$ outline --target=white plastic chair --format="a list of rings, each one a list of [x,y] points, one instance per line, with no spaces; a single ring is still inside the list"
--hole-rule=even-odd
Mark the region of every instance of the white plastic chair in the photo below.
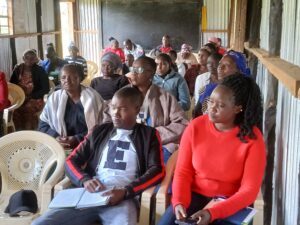
[[[55,90],[55,84],[50,78],[49,81],[49,92],[48,93],[44,95],[43,99],[44,103],[46,103],[48,98]]]
[[[4,135],[8,133],[8,129],[10,128],[13,133],[15,130],[15,126],[13,120],[13,112],[23,104],[25,99],[25,94],[22,88],[15,84],[9,83],[8,84],[8,89],[9,95],[8,97],[11,103],[11,106],[8,108],[4,109],[3,114],[3,131]]]
[[[98,72],[98,66],[95,62],[91,61],[87,61],[87,69],[88,69],[87,73],[88,73],[86,78],[82,81],[82,84],[86,86],[90,86],[91,81],[95,76]]]
[[[176,150],[171,156],[168,160],[166,166],[166,175],[161,183],[161,185],[156,195],[156,200],[155,205],[156,203],[155,212],[155,222],[157,223],[171,202],[171,194],[168,193],[169,187],[171,185],[177,161],[178,155],[179,150]]]
[[[0,199],[0,225],[29,225],[33,219],[42,214],[47,208],[52,196],[53,187],[60,181],[64,173],[64,167],[65,155],[64,150],[60,144],[55,139],[48,135],[37,131],[21,131],[12,133],[0,138],[0,172],[2,181]],[[4,213],[5,209],[8,204],[10,196],[21,189],[28,189],[32,190],[36,193],[38,201],[38,206],[39,210],[36,214],[19,217],[9,217],[9,214]]]

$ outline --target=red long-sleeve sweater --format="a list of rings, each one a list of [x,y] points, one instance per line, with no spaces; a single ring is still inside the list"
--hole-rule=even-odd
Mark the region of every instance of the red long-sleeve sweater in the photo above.
[[[125,55],[122,49],[120,48],[114,49],[110,47],[106,48],[105,48],[103,52],[103,54],[108,53],[106,52],[111,52],[117,54],[120,58],[122,63],[126,62],[125,61]]]
[[[8,90],[7,83],[5,78],[5,74],[4,73],[0,71],[0,111],[2,111],[10,105],[10,101],[8,99]]]
[[[191,201],[191,192],[195,192],[208,197],[223,196],[228,198],[209,209],[211,216],[211,221],[220,218],[224,218],[251,204],[255,201],[261,185],[266,161],[266,153],[265,146],[262,135],[257,127],[253,128],[257,138],[255,139],[247,139],[248,143],[242,143],[237,136],[239,130],[238,126],[227,132],[221,132],[217,130],[209,119],[207,114],[192,121],[186,129],[181,140],[179,154],[174,176],[173,187],[173,197],[172,202],[174,207],[180,203],[187,209]]]

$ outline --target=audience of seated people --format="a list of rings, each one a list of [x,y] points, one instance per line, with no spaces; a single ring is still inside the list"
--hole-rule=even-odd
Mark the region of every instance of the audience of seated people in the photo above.
[[[197,220],[197,224],[203,225],[214,224],[215,220],[225,218],[250,205],[254,202],[259,192],[263,177],[266,163],[266,150],[262,134],[259,129],[262,118],[262,101],[259,87],[252,78],[238,74],[229,76],[223,80],[211,94],[208,106],[208,114],[193,120],[185,130],[180,143],[178,158],[174,175],[172,190],[172,205],[168,208],[158,224],[161,225],[173,225],[175,220],[182,220],[191,216],[192,218]],[[224,196],[224,200],[207,209],[202,209],[210,200],[217,196]]]
[[[87,63],[85,59],[81,56],[79,54],[79,50],[77,46],[76,47],[74,42],[71,42],[69,46],[68,47],[69,53],[70,55],[65,57],[64,61],[65,60],[68,64],[74,63],[78,64],[82,66],[84,70],[84,76],[86,77],[88,72]]]
[[[8,98],[8,88],[6,79],[5,75],[1,70],[0,72],[0,137],[3,136],[3,110],[8,107],[10,106],[10,102]]]
[[[49,82],[48,77],[46,73],[43,68],[37,65],[37,56],[35,50],[27,50],[23,55],[23,60],[24,62],[16,66],[13,71],[9,82],[19,85],[24,91],[25,95],[25,100],[22,106],[14,111],[14,123],[17,130],[35,130],[38,125],[38,117],[39,112],[43,109],[44,105],[43,96],[49,92]]]
[[[68,63],[64,60],[58,57],[56,52],[52,43],[48,43],[47,46],[45,53],[47,60],[46,58],[43,62],[42,60],[42,66],[50,78],[52,78],[55,84],[58,85],[59,83],[59,77],[60,71],[65,64],[67,64]]]
[[[123,49],[119,47],[119,43],[118,40],[112,37],[110,37],[109,40],[110,42],[110,46],[104,49],[103,52],[103,56],[106,53],[110,52],[114,53],[119,56],[122,63],[126,62],[125,61],[125,55]]]
[[[183,44],[182,44],[180,52],[177,54],[177,58],[176,63],[179,64],[186,63],[188,66],[189,69],[192,65],[198,64],[198,62],[195,56],[192,52],[192,46],[189,45],[185,43]]]
[[[133,55],[134,59],[138,59],[137,58],[144,55],[145,54],[144,50],[141,46],[137,44],[132,42],[130,39],[126,39],[124,42],[124,51],[125,55],[129,55],[129,54]]]
[[[60,77],[61,89],[56,91],[50,95],[40,116],[40,121],[38,130],[48,134],[55,138],[59,142],[67,149],[72,149],[78,145],[82,141],[84,137],[95,125],[100,124],[107,118],[105,111],[107,107],[100,95],[93,89],[89,87],[85,87],[80,84],[84,77],[84,72],[82,66],[77,64],[67,64],[62,68]]]
[[[190,107],[190,99],[188,87],[186,82],[182,76],[178,73],[173,70],[172,69],[172,62],[170,56],[166,54],[162,53],[156,57],[155,61],[157,65],[156,72],[156,73],[153,79],[153,83],[161,87],[171,93],[177,100],[179,104],[182,108],[184,111],[188,111]]]
[[[166,163],[167,160],[174,151],[178,149],[178,145],[183,132],[188,123],[184,112],[173,95],[156,85],[152,83],[153,78],[156,70],[156,63],[152,58],[144,56],[134,61],[132,71],[126,75],[133,86],[138,88],[142,92],[144,99],[141,109],[137,117],[137,121],[155,128],[160,134],[164,152],[164,160]]]
[[[116,74],[115,73],[118,69],[122,68],[122,64],[120,60],[119,56],[111,52],[108,52],[102,56],[101,63],[101,69],[102,75],[101,77],[97,77],[92,80],[90,86],[98,92],[105,101],[107,101],[111,100],[115,92],[128,84],[128,81],[126,77],[122,75]]]
[[[203,89],[199,91],[200,93],[195,108],[195,117],[207,112],[207,102],[212,92],[220,81],[221,81],[226,77],[232,74],[237,73],[242,74],[246,76],[250,76],[250,72],[248,67],[247,66],[246,58],[245,57],[242,53],[232,50],[230,50],[223,56],[219,63],[217,71],[218,71],[218,77],[217,82],[211,82],[204,87]]]
[[[179,155],[174,177],[172,206],[167,209],[159,224],[163,225],[174,224],[175,218],[180,220],[189,216],[199,220],[200,225],[213,224],[214,220],[231,215],[240,209],[253,203],[260,186],[265,164],[265,149],[261,133],[257,128],[261,122],[261,103],[259,88],[249,75],[244,54],[230,50],[222,57],[216,52],[226,52],[218,38],[212,38],[198,51],[198,62],[192,51],[191,45],[183,44],[179,53],[172,49],[169,35],[162,37],[162,44],[155,49],[159,54],[153,59],[144,55],[144,49],[127,38],[124,44],[124,53],[116,39],[110,38],[111,47],[104,49],[101,61],[101,77],[97,77],[92,80],[90,87],[85,87],[80,84],[87,72],[86,60],[78,54],[78,49],[72,42],[69,47],[70,55],[63,60],[57,57],[52,44],[47,45],[46,55],[48,59],[42,62],[45,71],[37,65],[38,59],[35,51],[29,50],[25,52],[23,58],[24,62],[14,69],[10,81],[20,86],[26,94],[25,102],[14,114],[16,129],[37,129],[38,115],[41,112],[38,130],[54,137],[66,149],[75,149],[66,160],[66,173],[75,186],[84,186],[89,192],[95,192],[97,186],[102,190],[107,190],[106,195],[110,196],[109,206],[105,207],[90,208],[86,210],[68,209],[50,210],[33,222],[34,225],[43,224],[67,224],[76,214],[76,218],[71,224],[91,223],[99,220],[103,224],[136,224],[137,214],[134,197],[147,188],[160,182],[164,175],[164,165],[174,151],[179,150]],[[0,72],[0,113],[9,105],[5,75]],[[49,82],[46,72],[51,76],[60,77],[61,88],[50,95],[44,108],[43,96],[49,92]],[[207,113],[188,124],[185,113],[190,107],[190,98],[193,94],[197,103],[195,117]],[[201,210],[212,198],[219,195],[229,198],[210,209]],[[204,162],[213,157],[222,167],[214,168]],[[118,164],[115,160],[117,156],[111,153],[117,149],[124,152],[122,160],[118,155]],[[242,162],[233,167],[229,162],[233,157]],[[237,154],[236,149],[247,149],[244,154]],[[231,177],[222,176],[225,167]],[[124,169],[118,167],[120,162],[126,165]],[[125,76],[116,74],[122,69]],[[238,183],[238,187],[229,184],[233,182]],[[229,149],[222,153],[225,145]],[[200,145],[204,151],[198,151]],[[220,137],[216,142],[215,135]],[[109,189],[112,185],[118,188]],[[215,184],[216,188],[208,188]],[[203,176],[197,177],[200,172]],[[179,75],[178,70],[184,74]],[[254,169],[253,163],[257,163]]]
[[[223,56],[218,53],[214,53],[210,55],[207,60],[207,68],[208,72],[202,74],[198,76],[197,76],[195,84],[194,95],[195,100],[197,100],[199,99],[200,91],[203,91],[203,87],[210,83],[216,83],[218,78],[217,67],[218,69],[219,62]]]
[[[192,65],[186,72],[184,77],[186,81],[189,88],[190,94],[192,96],[194,95],[195,83],[197,76],[207,72],[207,60],[209,56],[212,53],[207,49],[209,48],[201,48],[198,53],[198,61],[199,63]]]
[[[79,187],[83,187],[90,192],[106,191],[103,195],[110,196],[108,206],[100,207],[91,207],[83,210],[71,208],[67,209],[53,209],[48,211],[40,217],[35,220],[31,225],[41,225],[45,224],[58,225],[70,224],[75,225],[90,224],[96,221],[100,221],[102,225],[135,225],[137,220],[138,210],[135,197],[137,196],[149,187],[154,185],[161,181],[164,176],[164,166],[162,160],[162,152],[159,134],[154,128],[136,123],[136,119],[143,101],[142,93],[137,89],[133,87],[124,87],[116,92],[112,100],[110,107],[113,122],[95,126],[85,139],[73,152],[67,159],[65,166],[67,175],[75,186]]]

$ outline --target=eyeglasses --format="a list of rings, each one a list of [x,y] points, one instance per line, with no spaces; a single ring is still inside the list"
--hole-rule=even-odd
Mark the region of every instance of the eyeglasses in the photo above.
[[[141,67],[130,67],[129,70],[130,72],[135,73],[141,74],[142,73],[146,70],[145,69]]]

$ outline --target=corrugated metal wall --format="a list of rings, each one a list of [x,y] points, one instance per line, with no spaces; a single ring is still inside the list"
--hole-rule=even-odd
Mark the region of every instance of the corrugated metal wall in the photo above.
[[[37,32],[36,19],[36,0],[25,0],[23,1],[14,1],[13,10],[14,34],[22,34],[35,33]],[[51,31],[55,31],[54,6],[54,0],[41,0],[42,18],[42,28],[43,32]],[[12,71],[12,55],[10,45],[10,38],[0,38],[0,47],[1,51],[0,58],[0,70],[4,71],[9,79]],[[15,38],[15,42],[17,58],[17,62],[20,63],[24,60],[22,60],[23,53],[25,50],[33,48],[36,49],[38,48],[37,43],[37,36],[32,36],[28,37],[21,37]],[[43,46],[45,49],[46,43],[50,42],[55,43],[55,35],[51,34],[46,34],[48,35],[43,35]]]
[[[42,20],[42,28],[43,32],[52,31],[56,30],[55,29],[54,11],[54,0],[42,0],[41,2]]]
[[[25,0],[23,1],[14,1],[13,7],[14,13],[13,12],[14,18],[13,16],[14,24],[14,30],[15,34],[37,33],[36,18],[36,4],[35,0]],[[16,38],[15,41],[16,46],[17,62],[19,63],[23,61],[22,58],[24,51],[28,49],[37,49],[37,37],[26,37],[22,38]]]
[[[275,201],[273,207],[273,213],[272,222],[279,224],[297,224],[299,205],[299,180],[297,179],[299,174],[300,154],[300,100],[292,96],[288,90],[280,83],[278,90],[277,116],[276,120],[277,124],[276,131],[276,145],[275,166],[274,180],[276,184],[274,192]],[[299,55],[300,47],[299,43],[300,39],[299,28],[300,30],[300,6],[298,0],[283,0],[282,32],[281,47],[281,53],[280,57],[296,65],[300,66],[300,57]]]
[[[265,0],[263,1],[262,2],[262,10],[261,19],[260,36],[260,47],[268,51],[269,47],[269,23],[270,5],[270,0]]]
[[[299,55],[300,45],[300,5],[298,0],[283,0],[284,4],[283,5],[283,10],[282,31],[282,35],[281,46],[285,46],[281,48],[281,58],[282,58],[290,62],[300,65],[300,53]]]
[[[272,225],[294,225],[298,224],[299,200],[299,185],[300,145],[300,100],[292,96],[285,86],[279,81],[277,99],[276,130],[275,151],[273,182],[273,192]],[[294,64],[300,66],[300,15],[300,4],[295,0],[283,0],[282,32],[281,47],[281,53],[280,57]],[[260,35],[261,43],[260,41],[261,48],[268,50],[269,40],[269,22],[270,0],[262,1],[263,5]],[[271,76],[263,66],[259,63],[258,70],[257,82],[261,88],[265,103],[267,102],[266,97],[268,90],[268,81]]]
[[[42,20],[42,31],[44,32],[55,31],[55,26],[54,7],[54,0],[42,0],[41,2]],[[55,35],[51,34],[46,34],[48,35],[43,35],[42,39],[43,43],[43,47],[45,50],[47,42],[48,43],[53,43],[55,46],[55,39],[56,41]]]
[[[75,42],[79,44],[80,53],[86,60],[90,60],[96,62],[99,66],[100,59],[101,45],[100,41],[101,41],[100,37],[101,23],[101,0],[76,0],[77,9],[78,29],[79,31],[75,33]]]
[[[268,87],[268,78],[269,74],[267,69],[259,62],[257,68],[258,71],[257,72],[256,82],[257,82],[260,88],[263,100],[263,105],[265,109],[267,106],[267,97],[268,89],[265,87]],[[263,131],[265,130],[264,123],[263,125]],[[263,114],[264,116],[266,115],[264,114]],[[263,118],[264,120],[266,119],[264,118]]]
[[[298,177],[299,171],[300,153],[299,149],[300,145],[300,134],[299,130],[300,126],[300,100],[292,96],[282,83],[279,83],[277,108],[276,127],[276,143],[274,180],[274,194],[272,216],[272,224],[285,224],[290,225],[297,224],[299,205],[299,182]]]
[[[299,182],[298,178],[300,161],[300,101],[298,98],[293,97],[281,82],[279,83],[277,98],[276,132],[275,153],[275,160],[273,180],[273,185],[274,189],[273,196],[272,219],[272,225],[279,224],[292,225],[297,224],[299,205]],[[264,108],[267,108],[267,96],[270,78],[270,75],[265,67],[260,62],[258,65],[257,82],[261,89],[263,100]]]
[[[0,41],[0,47],[1,51],[0,58],[0,70],[4,72],[5,72],[6,76],[7,80],[8,79],[11,72],[12,63],[11,50],[10,46],[10,42],[8,38],[1,38]]]
[[[205,0],[203,5],[207,7],[207,30],[227,30],[228,28],[230,9],[230,0]],[[222,40],[222,45],[226,47],[228,44],[228,33],[226,32],[203,32],[202,35],[201,41],[201,45],[203,45],[208,42],[208,38],[211,37],[220,37]]]

